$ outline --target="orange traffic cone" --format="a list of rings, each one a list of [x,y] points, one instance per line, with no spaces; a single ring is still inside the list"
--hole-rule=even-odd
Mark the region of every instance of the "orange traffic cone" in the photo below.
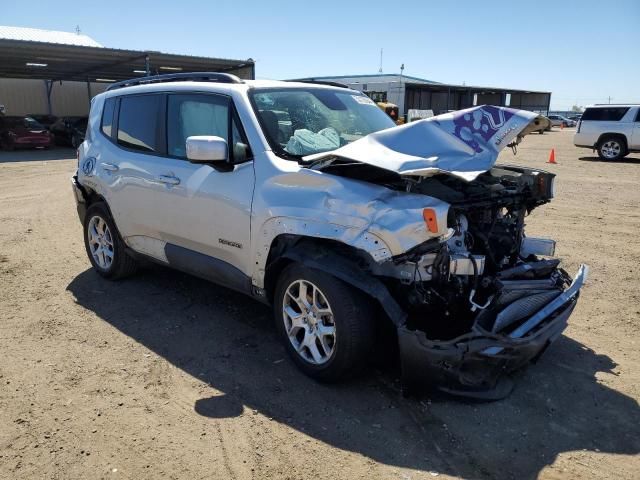
[[[547,163],[553,164],[557,164],[556,160],[555,159],[555,151],[553,148],[550,153],[549,158]]]
[[[564,128],[564,122],[562,122],[560,126],[562,131]]]

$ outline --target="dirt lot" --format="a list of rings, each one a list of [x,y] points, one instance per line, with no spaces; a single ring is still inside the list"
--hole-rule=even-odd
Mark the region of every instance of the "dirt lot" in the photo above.
[[[640,478],[640,336],[640,155],[615,163],[602,163],[590,151],[573,148],[570,129],[527,137],[516,158],[504,151],[500,160],[549,169],[559,175],[556,201],[533,212],[527,232],[555,237],[566,266],[574,272],[582,261],[591,265],[591,276],[565,335],[553,345],[541,361],[519,376],[514,394],[502,402],[472,405],[445,398],[403,399],[393,372],[372,369],[362,379],[338,386],[322,386],[303,376],[284,355],[265,307],[229,290],[157,267],[119,283],[108,283],[90,270],[68,180],[76,165],[73,151],[0,153],[0,478],[114,478],[248,479],[311,478],[419,479],[436,477],[489,478]],[[558,165],[545,165],[551,147],[555,147]]]

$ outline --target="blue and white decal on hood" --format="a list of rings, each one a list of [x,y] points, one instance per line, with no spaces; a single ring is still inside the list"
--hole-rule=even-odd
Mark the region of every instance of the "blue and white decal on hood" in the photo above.
[[[364,163],[405,175],[425,177],[443,173],[471,181],[494,165],[501,149],[513,142],[518,143],[524,135],[540,127],[534,124],[540,116],[534,112],[484,105],[437,116],[373,133],[335,150],[304,157],[305,162],[336,158]]]

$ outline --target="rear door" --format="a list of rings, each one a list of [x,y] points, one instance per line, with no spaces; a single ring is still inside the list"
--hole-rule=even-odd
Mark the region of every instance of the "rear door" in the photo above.
[[[640,107],[636,107],[635,119],[633,129],[631,140],[630,148],[636,149],[640,149]]]
[[[164,246],[161,241],[162,215],[158,208],[158,202],[167,186],[158,179],[159,172],[164,170],[163,162],[166,162],[165,113],[166,95],[162,93],[127,95],[106,100],[103,112],[101,129],[103,137],[96,159],[96,171],[107,187],[108,196],[107,200],[119,231],[127,244],[135,250],[165,261]]]

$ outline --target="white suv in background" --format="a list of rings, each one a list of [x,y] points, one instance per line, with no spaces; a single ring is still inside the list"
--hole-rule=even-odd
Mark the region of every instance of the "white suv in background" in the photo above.
[[[597,150],[599,157],[605,160],[617,160],[632,152],[640,152],[640,105],[618,105],[604,104],[590,106],[586,108],[579,122],[574,139],[575,146]]]
[[[499,151],[539,128],[539,116],[531,112],[491,106],[476,107],[398,126],[363,93],[335,84],[243,80],[224,73],[192,73],[141,78],[116,84],[93,99],[86,136],[78,151],[78,172],[72,181],[88,257],[97,273],[112,280],[131,274],[143,258],[216,282],[273,306],[276,328],[291,358],[308,375],[326,381],[347,377],[384,349],[399,346],[404,386],[411,389],[426,381],[452,393],[487,399],[504,397],[511,390],[507,374],[537,358],[565,328],[587,272],[583,266],[573,281],[553,257],[555,241],[524,236],[526,215],[553,198],[555,175],[537,169],[495,165]]]

